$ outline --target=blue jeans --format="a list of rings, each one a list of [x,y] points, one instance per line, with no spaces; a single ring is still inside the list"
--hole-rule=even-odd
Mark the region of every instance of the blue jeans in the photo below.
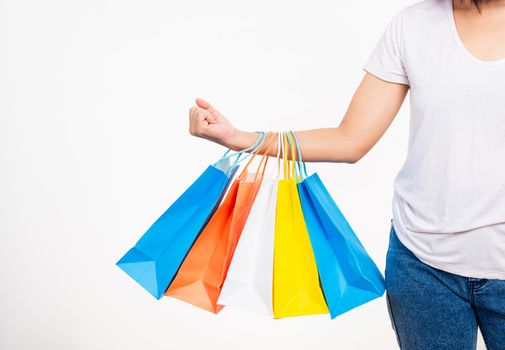
[[[477,341],[477,329],[479,326],[488,350],[505,349],[505,280],[470,278],[443,271],[432,267],[422,262],[400,242],[391,223],[389,243],[386,259],[385,277],[386,283],[386,299],[389,315],[399,346],[402,350],[475,350]]]

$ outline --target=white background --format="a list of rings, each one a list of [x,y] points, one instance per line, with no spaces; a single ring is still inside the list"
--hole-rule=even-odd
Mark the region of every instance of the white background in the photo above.
[[[5,349],[322,349],[397,349],[383,296],[331,321],[326,315],[277,320],[227,307],[217,316],[175,299],[155,300],[114,265],[118,259],[198,175],[222,154],[224,148],[188,135],[187,115],[195,97],[205,97],[240,128],[251,130],[295,130],[338,125],[363,74],[362,67],[385,26],[395,13],[413,1],[247,1],[89,1],[0,1],[0,330],[0,348]],[[376,146],[358,164],[309,164],[309,172],[317,171],[381,271],[384,271],[390,223],[393,180],[406,155],[408,132],[408,99],[390,128]]]

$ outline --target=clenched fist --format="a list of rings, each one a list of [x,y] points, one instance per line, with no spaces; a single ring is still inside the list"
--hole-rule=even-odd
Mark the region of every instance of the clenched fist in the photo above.
[[[218,111],[206,101],[200,98],[196,98],[196,106],[191,107],[189,111],[189,133],[194,136],[200,137],[217,143],[232,149],[239,149],[244,148],[253,143],[257,135],[252,134],[239,131]]]

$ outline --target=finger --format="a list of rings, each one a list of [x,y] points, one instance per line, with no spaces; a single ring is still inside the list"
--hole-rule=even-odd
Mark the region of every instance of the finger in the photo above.
[[[209,127],[209,123],[205,120],[204,121],[202,124],[202,131],[208,128]]]
[[[192,136],[193,134],[193,121],[194,107],[191,107],[189,110],[188,116],[189,122],[189,127],[188,125],[189,132]]]
[[[193,106],[195,107],[190,108],[189,117],[189,130],[190,134],[195,135],[196,135],[200,134],[203,129],[203,125],[204,126],[208,125],[208,123],[206,120],[206,114],[208,114],[207,110],[202,109],[199,107]]]
[[[210,123],[208,124],[215,124],[217,123],[217,119],[215,115],[211,114],[209,114],[206,116],[206,120]]]
[[[196,100],[195,100],[198,106],[211,112],[215,111],[215,110],[210,103],[205,100],[200,98],[196,98]]]
[[[204,110],[199,109],[195,111],[195,118],[197,123],[200,124],[206,119],[206,115],[209,114]]]
[[[202,135],[204,134],[209,125],[209,121],[207,120],[208,116],[209,113],[206,111],[201,109],[196,112],[195,131],[197,134]]]
[[[198,114],[199,110],[202,110],[198,107],[194,106],[195,107],[191,107],[189,111],[189,130],[192,135],[194,135],[196,132],[198,128],[198,123],[199,125],[200,121]]]
[[[207,109],[210,105],[210,103],[201,98],[196,98],[195,101],[197,105],[198,106],[202,108]]]
[[[195,112],[195,108],[197,107],[191,107],[189,110],[189,116],[190,122],[193,120]]]

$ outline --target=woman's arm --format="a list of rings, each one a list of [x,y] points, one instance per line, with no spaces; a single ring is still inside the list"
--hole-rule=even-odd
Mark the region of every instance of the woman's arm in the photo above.
[[[336,162],[355,163],[365,155],[379,140],[392,122],[403,102],[409,87],[403,84],[393,83],[382,80],[369,73],[366,73],[355,93],[343,119],[337,127],[298,131],[295,132],[299,140],[304,161],[311,162]],[[253,144],[257,137],[257,133],[241,131],[233,127],[231,123],[207,102],[201,99],[196,99],[197,106],[190,108],[190,134],[199,137],[205,138],[235,150],[243,149]],[[275,156],[277,151],[275,146],[270,149],[269,155]]]

